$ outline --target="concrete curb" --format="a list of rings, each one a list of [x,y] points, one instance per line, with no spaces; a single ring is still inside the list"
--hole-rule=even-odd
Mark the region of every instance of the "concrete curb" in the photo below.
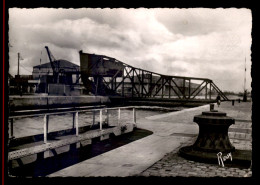
[[[179,111],[173,112],[162,114],[152,116],[146,117],[144,118],[150,120],[155,120],[171,116],[175,116],[179,114],[183,114],[184,112],[188,112],[196,110],[201,110],[199,109],[205,108],[209,106],[209,104],[201,106],[198,107],[190,108]]]

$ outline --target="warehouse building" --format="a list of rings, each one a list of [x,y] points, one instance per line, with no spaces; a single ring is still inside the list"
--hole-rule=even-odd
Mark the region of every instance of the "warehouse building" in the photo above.
[[[51,95],[80,95],[80,92],[82,88],[80,86],[81,82],[79,77],[80,75],[80,67],[77,65],[66,60],[56,60],[52,63],[59,69],[58,75],[58,79],[56,83],[54,80],[53,74],[53,70],[52,67],[50,63],[47,63],[39,65],[33,67],[33,73],[32,71],[33,80],[37,80],[38,82],[36,90],[36,93],[47,93]]]

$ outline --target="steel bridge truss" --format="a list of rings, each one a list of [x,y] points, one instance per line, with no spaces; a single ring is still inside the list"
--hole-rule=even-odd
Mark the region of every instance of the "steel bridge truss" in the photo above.
[[[123,97],[128,97],[132,98],[136,97],[141,98],[173,98],[187,100],[198,99],[202,99],[211,100],[213,95],[219,94],[223,100],[228,100],[224,93],[216,86],[212,80],[204,78],[187,77],[179,76],[171,76],[163,75],[153,72],[133,67],[124,63],[123,64],[124,66],[123,75],[119,77],[117,72],[113,77],[105,77],[101,75],[99,77],[107,88],[112,91]]]

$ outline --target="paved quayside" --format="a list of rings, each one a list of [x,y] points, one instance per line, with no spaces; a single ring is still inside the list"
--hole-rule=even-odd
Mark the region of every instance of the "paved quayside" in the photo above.
[[[199,176],[198,170],[203,171],[202,169],[207,168],[203,176],[229,176],[223,174],[232,174],[235,176],[251,176],[251,170],[241,170],[237,168],[229,168],[234,171],[225,172],[224,168],[217,166],[219,165],[199,163],[188,161],[180,157],[176,153],[180,147],[194,142],[199,131],[197,124],[193,122],[194,115],[201,114],[202,111],[209,111],[209,105],[205,105],[199,107],[187,109],[180,111],[157,115],[140,119],[138,120],[137,127],[153,131],[153,134],[144,138],[105,153],[51,174],[47,177],[74,177],[107,176],[117,176],[121,177],[137,175],[148,176]],[[238,149],[252,150],[251,141],[251,102],[245,102],[237,103],[233,107],[230,102],[223,102],[219,108],[215,104],[215,109],[226,112],[228,116],[234,117],[237,120],[235,124],[230,127],[229,132],[230,139],[233,145]],[[219,168],[217,173],[213,171]],[[170,165],[177,163],[179,165]]]

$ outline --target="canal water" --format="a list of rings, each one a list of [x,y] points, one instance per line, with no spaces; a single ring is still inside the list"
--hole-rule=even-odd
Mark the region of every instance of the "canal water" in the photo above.
[[[43,134],[44,115],[40,116],[18,118],[14,119],[13,126],[13,134],[15,138],[20,138],[22,137]],[[64,114],[50,115],[49,120],[48,132],[51,132],[73,128],[73,113],[68,113]],[[154,107],[148,106],[141,106],[136,108],[136,118],[137,124],[140,119],[151,116],[180,110],[184,109],[184,107],[176,107],[171,108],[152,106]],[[100,118],[100,111],[89,111],[87,112],[79,112],[78,121],[79,127],[87,126],[92,125],[98,125]],[[102,119],[103,121],[107,119],[109,120],[109,126],[116,126],[118,123],[118,109],[106,111],[102,111]],[[133,109],[129,108],[130,109],[120,109],[120,122],[124,123],[127,122],[132,122],[133,118]],[[108,118],[107,116],[108,113]]]

